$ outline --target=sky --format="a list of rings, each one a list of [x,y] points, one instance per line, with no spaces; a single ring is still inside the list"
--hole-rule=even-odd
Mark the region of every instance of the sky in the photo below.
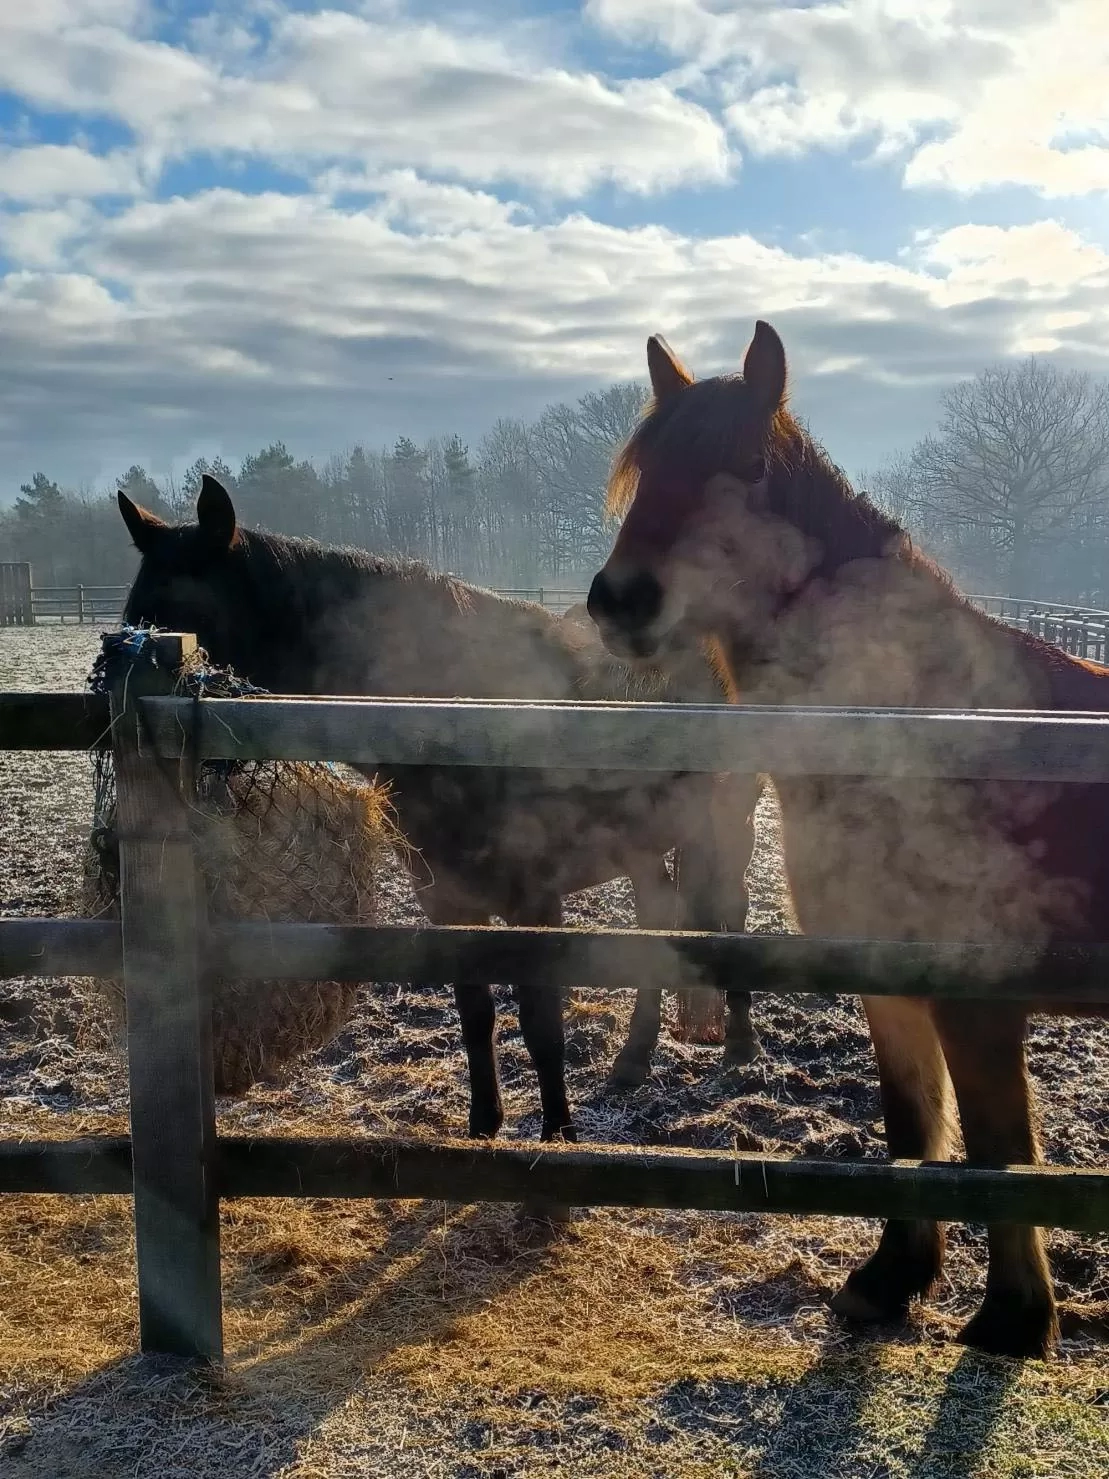
[[[278,438],[300,457],[457,431],[475,443],[494,421],[645,373],[645,338],[660,331],[698,376],[739,368],[756,317],[778,328],[791,363],[793,407],[848,470],[869,468],[930,429],[944,388],[994,362],[1033,353],[1100,374],[1109,373],[1109,31],[1104,0],[483,0],[471,5],[395,0],[313,6],[270,0],[9,0],[0,14],[0,501],[38,469],[72,486],[103,486],[136,461],[157,476],[177,475],[197,456],[237,458]]]

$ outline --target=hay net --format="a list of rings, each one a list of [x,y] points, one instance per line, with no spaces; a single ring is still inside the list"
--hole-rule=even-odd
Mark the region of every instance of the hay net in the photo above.
[[[209,916],[214,919],[322,923],[373,923],[377,918],[377,869],[400,840],[393,826],[385,791],[332,764],[276,761],[194,760],[195,789],[185,802]],[[212,985],[217,1090],[240,1093],[259,1077],[269,1077],[294,1058],[325,1044],[350,1017],[358,987],[351,982],[235,981],[216,976]],[[95,754],[93,816],[84,863],[84,911],[93,916],[119,914],[120,862],[116,810],[116,776],[111,749]],[[191,699],[260,697],[266,692],[228,669],[215,667],[199,649],[175,676],[175,693]],[[122,654],[134,664],[159,664],[153,629],[127,627],[106,636],[88,681],[92,693],[105,693],[111,664]],[[119,1032],[124,1026],[123,988],[118,981],[100,983]]]

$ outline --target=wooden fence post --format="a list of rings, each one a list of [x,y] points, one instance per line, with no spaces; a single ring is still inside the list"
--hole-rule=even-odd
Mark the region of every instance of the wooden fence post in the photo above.
[[[79,625],[83,625],[85,620],[85,604],[84,593],[85,589],[82,583],[77,585],[77,620]]]
[[[121,921],[126,1001],[141,1346],[144,1351],[219,1360],[223,1354],[210,993],[202,961],[206,913],[185,806],[194,781],[192,765],[159,763],[144,733],[138,700],[145,695],[171,692],[183,660],[197,646],[193,636],[166,634],[147,639],[137,653],[112,653],[108,674],[116,781],[121,887]]]

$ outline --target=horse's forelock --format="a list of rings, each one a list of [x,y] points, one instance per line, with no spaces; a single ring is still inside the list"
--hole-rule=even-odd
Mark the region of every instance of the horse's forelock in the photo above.
[[[606,511],[613,517],[623,517],[631,506],[643,478],[688,486],[693,482],[704,483],[719,472],[740,472],[739,459],[756,449],[745,445],[757,429],[751,415],[752,408],[742,393],[743,381],[741,376],[729,375],[698,382],[663,403],[653,401],[614,460],[606,491]],[[788,430],[794,424],[782,405],[770,425],[767,454],[779,461],[786,454],[778,444],[788,442]]]

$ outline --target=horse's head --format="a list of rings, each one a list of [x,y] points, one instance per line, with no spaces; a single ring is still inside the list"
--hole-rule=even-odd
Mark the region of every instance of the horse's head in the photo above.
[[[615,462],[608,492],[609,511],[625,515],[611,555],[592,583],[587,607],[611,651],[625,658],[648,658],[670,646],[718,632],[724,623],[741,650],[750,644],[753,656],[767,623],[813,565],[808,541],[776,503],[774,468],[799,433],[784,409],[787,375],[785,353],[776,331],[760,320],[745,357],[743,373],[696,382],[659,337],[648,340],[648,364],[654,401]]]
[[[132,624],[148,623],[164,629],[194,633],[215,663],[232,666],[247,677],[254,677],[260,614],[250,596],[249,555],[230,496],[220,483],[205,474],[197,502],[197,523],[172,527],[119,492],[120,513],[142,559],[125,603],[124,620]]]

